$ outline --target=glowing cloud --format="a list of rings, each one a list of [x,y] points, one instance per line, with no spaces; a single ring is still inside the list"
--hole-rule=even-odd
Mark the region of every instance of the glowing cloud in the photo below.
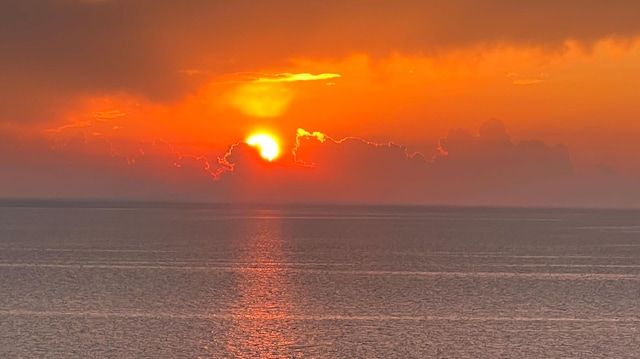
[[[329,79],[340,78],[341,75],[333,73],[322,73],[318,74],[304,73],[279,73],[281,74],[270,75],[272,76],[259,78],[254,82],[263,83],[286,82],[309,81],[325,80]]]
[[[297,133],[297,140],[301,137],[307,138],[311,137],[315,137],[316,138],[322,143],[326,142],[327,135],[321,132],[316,131],[312,132],[309,132],[301,128],[298,128]]]
[[[298,127],[296,135],[295,144],[292,150],[293,157],[296,164],[305,167],[315,167],[315,164],[301,159],[298,155],[298,150],[302,144],[301,140],[306,139],[308,140],[314,138],[320,143],[324,143],[328,141],[337,145],[350,141],[358,142],[375,148],[395,148],[400,150],[403,154],[405,158],[413,159],[416,156],[426,161],[426,157],[420,152],[409,153],[405,146],[392,142],[382,143],[372,142],[359,137],[350,136],[337,140],[324,133],[317,131],[310,132]]]

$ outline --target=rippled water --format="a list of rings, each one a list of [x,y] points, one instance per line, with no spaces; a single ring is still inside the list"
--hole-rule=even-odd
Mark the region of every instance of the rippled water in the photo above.
[[[44,206],[5,202],[0,209],[0,358],[15,358],[488,358],[635,358],[640,351],[640,214],[636,211],[388,207],[347,207],[129,206],[60,203]]]

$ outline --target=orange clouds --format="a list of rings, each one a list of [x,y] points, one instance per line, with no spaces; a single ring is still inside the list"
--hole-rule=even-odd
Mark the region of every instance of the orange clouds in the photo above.
[[[629,142],[625,156],[606,156],[606,147],[615,153],[623,141],[631,141],[631,137],[598,136],[597,141],[610,146],[595,148],[571,133],[577,128],[599,124],[593,113],[603,109],[621,115],[607,121],[610,131],[629,134],[638,129],[636,123],[624,119],[636,112],[628,107],[629,115],[622,111],[633,96],[625,83],[616,83],[607,94],[597,87],[623,77],[622,70],[632,79],[640,74],[634,71],[634,61],[640,58],[640,45],[636,43],[619,44],[614,41],[599,42],[588,54],[577,45],[567,42],[565,51],[556,53],[529,47],[503,47],[460,50],[435,56],[404,56],[397,54],[385,59],[374,60],[365,55],[355,55],[341,60],[325,61],[299,59],[292,62],[289,72],[272,71],[247,74],[233,74],[220,77],[210,76],[208,83],[182,99],[171,102],[155,101],[125,92],[101,96],[83,96],[68,105],[63,116],[50,119],[46,125],[23,127],[40,131],[60,145],[80,135],[88,142],[98,141],[110,144],[105,154],[124,157],[130,163],[140,157],[140,145],[164,141],[185,158],[208,158],[208,164],[200,160],[200,167],[206,172],[218,173],[216,158],[248,133],[262,129],[282,135],[284,148],[297,149],[296,138],[313,137],[324,140],[326,133],[337,133],[336,137],[363,137],[386,143],[391,140],[409,145],[411,152],[422,151],[427,159],[438,155],[437,142],[450,128],[475,126],[483,118],[497,117],[507,119],[512,125],[515,140],[527,137],[528,132],[570,147],[577,172],[587,172],[590,165],[595,171],[603,163],[616,169],[619,174],[640,172],[633,164],[640,149]],[[299,128],[320,128],[323,133],[298,132],[297,137],[289,136]],[[621,68],[609,69],[612,60]],[[613,101],[617,105],[610,108],[607,101]],[[513,86],[519,83],[537,86]],[[316,162],[300,157],[300,161]]]
[[[388,58],[395,53],[408,57],[431,56],[482,47],[529,47],[561,52],[567,41],[572,41],[587,49],[602,39],[613,37],[626,41],[640,35],[640,27],[634,14],[640,11],[636,2],[621,0],[585,4],[577,0],[569,0],[562,3],[532,1],[513,3],[495,0],[485,1],[481,7],[471,0],[402,1],[398,2],[353,0],[346,4],[342,1],[330,0],[317,3],[281,1],[266,5],[254,0],[204,2],[196,0],[185,0],[177,4],[169,0],[145,1],[36,1],[5,0],[0,5],[0,54],[4,60],[0,72],[3,79],[0,107],[14,121],[38,121],[44,107],[55,107],[72,96],[125,92],[159,101],[172,101],[192,93],[215,76],[244,71],[261,71],[277,68],[279,73],[316,72],[289,68],[291,59],[332,60],[345,58],[353,54],[365,54],[375,60]],[[324,68],[321,72],[334,72]]]
[[[379,193],[379,200],[413,200],[419,181],[443,187],[460,180],[441,200],[491,187],[498,181],[505,186],[571,171],[596,178],[603,172],[633,181],[640,178],[638,135],[640,66],[640,26],[636,18],[636,2],[613,1],[584,5],[582,1],[548,2],[485,1],[482,6],[469,0],[427,1],[276,2],[268,4],[247,0],[206,2],[196,1],[53,1],[29,2],[10,0],[0,3],[0,77],[0,130],[18,146],[2,159],[18,165],[21,158],[61,160],[69,173],[81,173],[86,165],[117,183],[153,179],[178,184],[215,178],[221,181],[200,186],[214,197],[241,187],[248,191],[304,191],[290,183],[303,183],[332,198],[347,184],[359,183],[358,190],[343,190],[353,201]],[[261,130],[282,138],[283,155],[269,165],[255,158],[240,139]],[[509,122],[510,137],[491,120],[478,136],[458,128],[475,128],[491,117]],[[254,189],[242,170],[270,179]],[[529,138],[567,145],[572,156],[562,147],[550,147]],[[396,171],[397,177],[379,175]],[[475,179],[481,171],[488,179]],[[24,168],[26,175],[37,168]]]
[[[84,95],[58,109],[61,115],[46,118],[48,123],[37,128],[55,130],[57,139],[80,132],[87,136],[98,134],[116,142],[137,142],[162,138],[188,152],[200,152],[207,148],[219,151],[258,128],[285,133],[301,128],[320,128],[339,137],[356,136],[407,143],[419,150],[428,151],[446,131],[453,127],[474,127],[483,119],[498,117],[512,122],[515,136],[539,135],[557,142],[567,143],[573,150],[579,170],[594,165],[582,154],[592,150],[574,134],[586,127],[599,126],[604,116],[611,131],[627,134],[637,131],[633,84],[640,75],[635,64],[640,62],[640,46],[637,42],[622,44],[611,41],[599,42],[589,53],[569,41],[564,52],[548,52],[541,48],[517,47],[474,48],[431,56],[405,56],[397,54],[388,58],[374,60],[364,54],[331,61],[297,59],[289,66],[290,72],[255,72],[249,79],[236,80],[240,75],[208,76],[209,82],[183,98],[170,102],[156,101],[126,92],[96,96]],[[628,158],[617,156],[615,166],[628,168],[630,159],[640,151],[634,148]],[[621,136],[598,139],[618,147]]]

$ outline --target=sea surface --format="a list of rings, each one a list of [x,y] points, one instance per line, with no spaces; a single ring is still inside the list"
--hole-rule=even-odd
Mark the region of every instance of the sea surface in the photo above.
[[[254,206],[0,201],[0,358],[636,358],[640,357],[640,211],[616,210],[344,206]]]

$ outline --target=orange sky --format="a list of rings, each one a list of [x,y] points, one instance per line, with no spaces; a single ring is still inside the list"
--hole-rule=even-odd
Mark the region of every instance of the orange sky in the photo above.
[[[633,1],[588,2],[569,0],[560,3],[549,1],[450,1],[328,1],[312,3],[296,1],[238,1],[56,0],[37,2],[10,0],[0,4],[0,148],[0,197],[152,199],[224,201],[524,205],[638,207],[640,203],[640,94],[640,25],[633,14],[640,13],[640,4]],[[272,134],[280,141],[282,155],[271,163],[260,158],[258,150],[241,142],[256,131]],[[321,143],[316,136],[296,136],[298,128],[325,134],[327,140]]]

